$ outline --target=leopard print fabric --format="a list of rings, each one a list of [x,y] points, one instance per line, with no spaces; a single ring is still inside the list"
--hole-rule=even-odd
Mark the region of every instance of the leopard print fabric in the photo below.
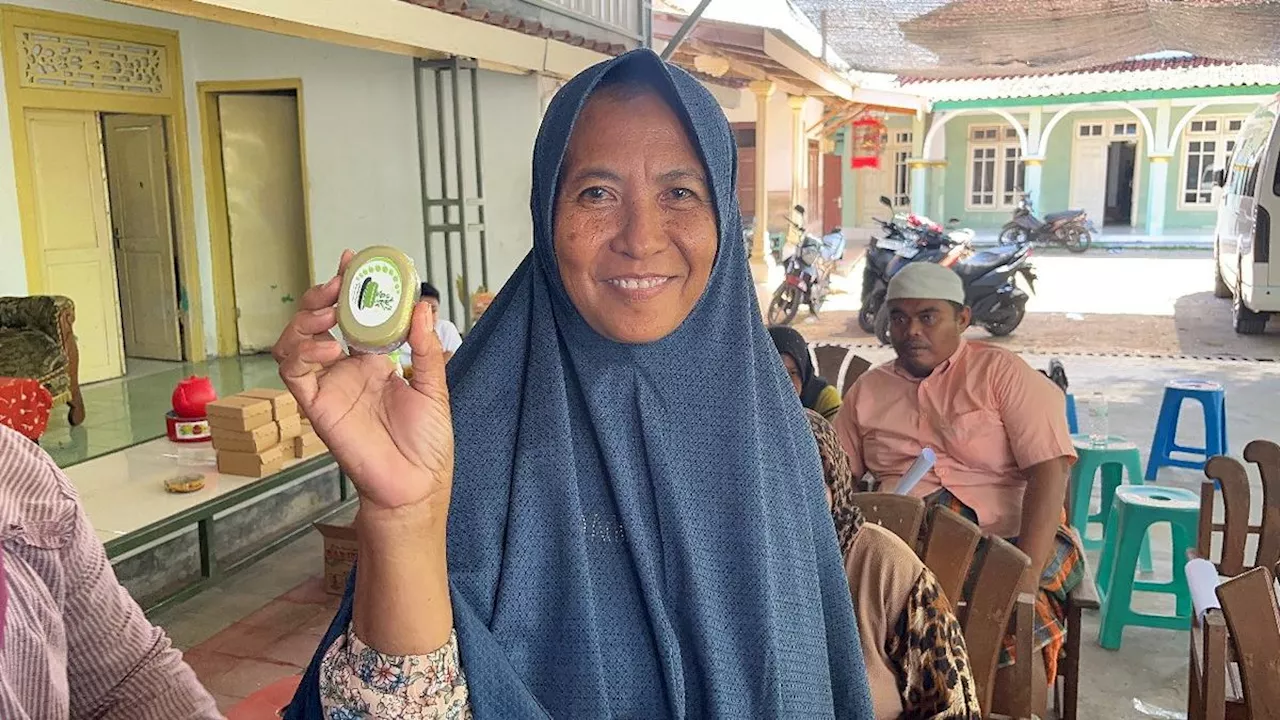
[[[886,642],[886,652],[894,666],[905,711],[900,720],[982,720],[983,716],[979,708],[976,684],[972,676],[961,627],[933,574],[926,568],[915,584],[905,608],[897,621],[894,632]]]
[[[840,442],[837,434],[830,422],[814,411],[805,410],[817,443],[824,473],[824,479],[831,494],[831,509],[841,550],[842,557],[847,556],[864,519],[862,513],[851,500],[856,488],[848,457]]]

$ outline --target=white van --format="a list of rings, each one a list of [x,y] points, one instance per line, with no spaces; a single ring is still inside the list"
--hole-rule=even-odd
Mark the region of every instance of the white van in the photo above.
[[[1280,253],[1280,242],[1272,239],[1272,222],[1280,222],[1280,141],[1276,137],[1280,129],[1280,94],[1268,104],[1256,110],[1245,122],[1237,139],[1229,168],[1217,171],[1215,181],[1223,189],[1215,231],[1215,297],[1233,299],[1233,325],[1236,332],[1242,334],[1261,334],[1271,313],[1280,313],[1280,254],[1273,269],[1270,257],[1273,247]]]

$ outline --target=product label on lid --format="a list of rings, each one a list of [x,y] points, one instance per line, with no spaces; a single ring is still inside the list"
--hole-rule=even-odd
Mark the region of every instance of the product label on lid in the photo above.
[[[381,326],[391,318],[401,301],[403,292],[401,274],[393,261],[383,257],[374,257],[358,268],[351,284],[348,300],[354,319],[361,325],[370,328]]]

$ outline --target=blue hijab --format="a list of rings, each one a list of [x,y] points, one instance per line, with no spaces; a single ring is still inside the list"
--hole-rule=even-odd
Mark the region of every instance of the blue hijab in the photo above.
[[[456,441],[456,461],[447,548],[454,621],[472,705],[476,718],[869,718],[873,716],[852,604],[825,496],[815,441],[760,316],[742,242],[736,190],[736,149],[723,111],[698,81],[645,49],[591,67],[562,87],[549,106],[534,149],[532,201],[535,246],[448,366]],[[720,247],[706,292],[685,322],[668,337],[648,345],[621,345],[590,329],[564,290],[553,248],[553,209],[558,177],[574,123],[592,91],[608,73],[622,67],[649,80],[682,117],[707,169],[717,211]],[[352,582],[343,603],[285,718],[319,720],[318,667],[322,653],[351,621]]]

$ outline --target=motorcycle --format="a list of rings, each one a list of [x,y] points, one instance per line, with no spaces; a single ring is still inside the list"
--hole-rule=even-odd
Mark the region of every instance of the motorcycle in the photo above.
[[[811,311],[815,316],[819,313],[829,291],[830,277],[835,262],[843,257],[845,243],[843,234],[840,228],[836,228],[821,238],[809,233],[802,233],[799,245],[785,263],[785,278],[775,291],[767,313],[767,319],[770,325],[788,325],[794,320],[802,303],[807,303]]]
[[[1068,210],[1049,214],[1040,219],[1034,214],[1032,201],[1023,194],[1011,220],[1002,227],[998,241],[1004,245],[1014,245],[1024,242],[1043,243],[1064,245],[1070,253],[1084,253],[1090,246],[1096,229],[1085,210]]]
[[[873,218],[882,227],[884,238],[872,237],[865,257],[860,310],[858,317],[859,326],[865,332],[874,334],[877,314],[883,303],[889,280],[903,267],[912,262],[934,262],[950,268],[973,253],[973,231],[967,229],[947,231],[931,220],[912,214],[897,213],[890,222]],[[892,211],[893,207],[889,199],[882,196],[879,201]]]
[[[1015,278],[1021,275],[1029,291],[1034,292],[1035,282],[1038,278],[1029,259],[1033,247],[1028,241],[1015,245],[976,253],[955,263],[951,268],[961,277],[965,291],[966,304],[972,311],[972,324],[983,327],[993,336],[1000,337],[1012,334],[1023,320],[1029,295],[1016,284]],[[875,335],[884,344],[890,344],[888,305],[881,305],[875,319]]]

